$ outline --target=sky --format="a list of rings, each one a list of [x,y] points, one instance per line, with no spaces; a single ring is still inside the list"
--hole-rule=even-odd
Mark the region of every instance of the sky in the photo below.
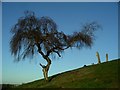
[[[50,17],[57,23],[58,27],[58,31],[62,31],[66,34],[71,34],[75,31],[79,31],[81,30],[81,26],[85,23],[96,21],[103,27],[99,30],[95,32],[96,39],[95,40],[93,45],[91,49],[89,48],[83,48],[79,50],[75,48],[71,49],[68,49],[63,53],[61,58],[52,59],[52,63],[49,72],[49,76],[59,73],[78,68],[83,67],[86,63],[86,65],[90,65],[93,63],[97,63],[96,51],[98,51],[102,62],[105,62],[105,56],[107,52],[110,60],[108,61],[119,58],[118,57],[118,4],[115,2],[101,2],[103,3],[93,2],[90,3],[86,2],[87,3],[80,2],[76,3],[64,2],[60,3],[46,2],[47,3],[39,2],[34,3],[26,2],[13,2],[3,2],[2,5],[2,83],[8,84],[20,84],[29,82],[43,78],[43,76],[41,68],[39,65],[39,63],[45,64],[46,62],[45,61],[39,54],[32,59],[27,59],[23,61],[23,60],[19,62],[18,63],[14,62],[14,58],[11,54],[10,51],[9,42],[12,35],[10,31],[13,25],[15,25],[18,19],[22,16],[24,16],[24,11],[27,10],[34,11],[37,18],[38,17],[39,18],[43,16],[48,16]]]

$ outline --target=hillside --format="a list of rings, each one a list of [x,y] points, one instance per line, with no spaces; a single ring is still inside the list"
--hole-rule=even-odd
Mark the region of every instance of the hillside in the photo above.
[[[69,71],[55,75],[54,75],[51,77],[49,77],[50,81],[48,82],[44,81],[43,79],[28,83],[18,86],[18,88],[118,88],[120,85],[118,85],[118,68],[120,71],[120,67],[118,67],[118,63],[120,63],[120,59],[118,60],[114,60],[107,62],[106,62],[99,64],[92,65],[84,67],[79,68],[71,71]]]

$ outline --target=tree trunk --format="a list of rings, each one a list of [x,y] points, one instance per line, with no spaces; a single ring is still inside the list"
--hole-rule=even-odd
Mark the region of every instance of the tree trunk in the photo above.
[[[45,55],[41,50],[40,44],[38,43],[36,44],[38,48],[38,51],[47,62],[47,65],[46,66],[41,64],[39,65],[44,69],[42,69],[45,80],[48,81],[48,73],[51,63],[51,61],[49,57],[47,56],[49,55]]]
[[[47,61],[47,65],[46,66],[41,64],[39,65],[44,69],[42,69],[44,77],[45,80],[48,81],[48,73],[51,63],[51,59],[50,61],[49,57],[47,57],[43,58]]]
[[[48,80],[48,73],[50,65],[48,68],[47,66],[44,68],[43,68],[42,72],[43,71],[44,78],[47,82]]]

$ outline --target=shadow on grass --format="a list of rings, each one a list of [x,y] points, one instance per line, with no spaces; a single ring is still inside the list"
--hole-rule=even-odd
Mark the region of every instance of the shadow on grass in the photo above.
[[[59,74],[55,75],[54,75],[50,77],[49,82],[50,82],[55,78],[60,75],[57,75]]]

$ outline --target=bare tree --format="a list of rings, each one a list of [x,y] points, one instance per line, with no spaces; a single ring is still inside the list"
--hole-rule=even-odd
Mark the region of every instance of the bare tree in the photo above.
[[[40,62],[40,65],[43,69],[44,78],[47,80],[48,80],[48,73],[51,63],[50,55],[57,54],[60,58],[62,53],[65,49],[66,49],[74,47],[79,48],[81,48],[85,46],[90,47],[92,46],[94,38],[94,34],[93,32],[97,30],[100,27],[96,22],[88,23],[84,25],[83,26],[81,32],[74,32],[73,34],[69,35],[67,35],[62,32],[58,32],[56,23],[49,17],[45,17],[37,18],[34,13],[35,12],[26,11],[24,16],[18,19],[18,22],[15,24],[11,30],[12,35],[13,35],[10,42],[10,48],[11,54],[15,57],[17,61],[21,61],[19,60],[24,59],[29,57],[33,58],[35,53],[36,54],[39,53],[45,59],[47,63],[46,65],[42,65]]]

